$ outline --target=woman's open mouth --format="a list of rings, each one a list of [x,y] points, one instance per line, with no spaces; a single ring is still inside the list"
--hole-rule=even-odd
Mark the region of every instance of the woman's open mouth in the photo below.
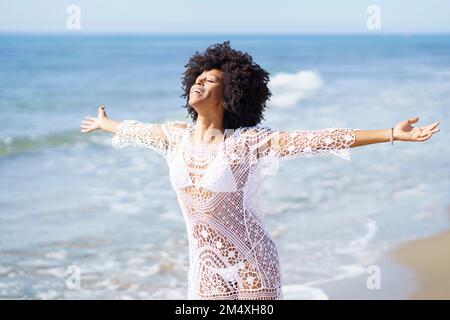
[[[199,89],[195,89],[191,92],[195,95],[203,95],[204,92],[201,90]]]

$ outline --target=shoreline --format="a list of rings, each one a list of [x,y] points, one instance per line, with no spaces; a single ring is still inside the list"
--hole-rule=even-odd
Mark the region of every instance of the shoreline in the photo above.
[[[324,292],[329,300],[369,300],[378,299],[403,300],[450,299],[450,230],[426,237],[408,241],[400,244],[386,251],[374,264],[380,268],[380,289],[368,289],[367,280],[372,274],[368,272],[354,277],[330,282],[315,286]]]
[[[417,289],[417,284],[414,272],[408,268],[396,262],[390,255],[390,250],[382,254],[380,258],[370,266],[377,266],[379,271],[379,287],[370,289],[368,283],[369,279],[373,278],[374,274],[373,270],[369,266],[365,266],[366,272],[356,276],[340,280],[325,283],[315,286],[323,291],[329,300],[405,300],[409,298],[409,295]]]

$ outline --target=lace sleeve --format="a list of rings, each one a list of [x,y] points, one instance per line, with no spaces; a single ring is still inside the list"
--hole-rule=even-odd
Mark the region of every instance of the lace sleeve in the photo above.
[[[301,156],[310,157],[316,155],[321,155],[332,154],[350,162],[350,146],[355,142],[355,131],[360,129],[340,128],[329,128],[309,131],[303,130],[297,130],[283,131],[264,127],[254,131],[251,137],[252,142],[250,143],[252,152],[256,159],[273,159],[286,160],[296,158]]]
[[[145,123],[135,120],[124,120],[118,124],[116,133],[112,136],[112,146],[116,148],[123,148],[128,146],[148,148],[153,150],[165,157],[168,150],[170,138],[169,130],[170,124],[162,123],[163,124],[153,123]]]

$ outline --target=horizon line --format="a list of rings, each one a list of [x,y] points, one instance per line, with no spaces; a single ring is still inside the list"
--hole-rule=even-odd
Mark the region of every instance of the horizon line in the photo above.
[[[78,35],[82,36],[101,35],[110,36],[119,35],[142,36],[225,36],[223,35],[230,36],[379,36],[396,35],[400,36],[433,35],[450,35],[450,31],[436,32],[435,31],[431,32],[384,32],[380,31],[358,32],[329,32],[331,33],[323,32],[249,32],[245,33],[227,32],[212,32],[208,33],[202,32],[172,32],[124,31],[93,31],[85,32],[76,30],[74,31],[43,31],[21,30],[0,30],[1,35],[9,34],[16,35]]]

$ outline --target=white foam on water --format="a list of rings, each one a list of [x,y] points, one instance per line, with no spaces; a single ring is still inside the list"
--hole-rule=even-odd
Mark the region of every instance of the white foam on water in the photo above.
[[[66,268],[64,267],[61,267],[57,268],[50,268],[39,270],[37,270],[37,274],[41,274],[50,275],[54,276],[58,278],[64,278],[68,276],[68,273]]]
[[[91,286],[96,289],[104,289],[112,291],[115,290],[120,289],[120,285],[117,283],[108,278],[94,283]]]
[[[306,285],[295,284],[291,285],[283,285],[282,288],[283,299],[286,300],[328,300],[328,297],[323,290],[313,287]]]
[[[57,298],[58,298],[59,294],[57,291],[53,290],[48,290],[50,291],[42,292],[37,293],[35,297],[38,299],[47,300],[51,300]]]
[[[142,267],[138,269],[128,271],[127,273],[130,275],[132,275],[140,277],[147,277],[155,274],[159,272],[160,270],[160,266],[157,264],[154,265],[149,267],[142,268]]]
[[[354,264],[349,264],[337,266],[332,272],[333,276],[317,280],[307,282],[305,285],[312,286],[334,281],[336,281],[356,277],[366,272],[366,267],[363,266],[373,263],[379,256],[381,250],[368,250],[369,243],[375,236],[378,230],[377,222],[372,219],[367,219],[364,225],[365,229],[364,234],[360,237],[350,241],[345,247],[334,249],[334,253],[349,255],[356,260]]]
[[[270,104],[276,107],[285,108],[289,108],[293,107],[298,103],[314,93],[323,86],[323,81],[319,73],[311,70],[301,70],[296,73],[291,73],[281,72],[274,75],[269,83],[269,87],[273,95],[270,99]]]
[[[350,242],[350,247],[355,249],[356,250],[361,249],[367,246],[369,243],[375,236],[378,230],[377,222],[372,219],[367,220],[367,221],[365,225],[366,231],[365,235]]]
[[[59,250],[46,253],[45,256],[46,258],[58,260],[63,260],[67,258],[67,251],[63,249]]]
[[[364,225],[366,232],[362,236],[351,241],[346,246],[342,248],[338,248],[334,250],[335,253],[344,254],[348,254],[352,255],[357,258],[366,260],[370,254],[367,250],[367,248],[370,242],[375,236],[378,230],[378,226],[376,221],[372,219],[367,219]]]
[[[142,213],[142,209],[137,203],[133,201],[129,201],[124,203],[114,202],[110,204],[110,209],[117,212],[122,215],[126,214],[129,215],[138,215]]]
[[[187,291],[186,289],[176,288],[159,288],[151,295],[151,299],[176,300],[186,300],[187,298]]]
[[[380,250],[373,250],[369,247],[378,230],[377,223],[374,219],[366,219],[364,223],[364,229],[361,236],[345,242],[341,241],[335,241],[335,244],[326,244],[324,249],[319,249],[316,244],[306,251],[303,258],[308,258],[308,251],[311,256],[312,262],[302,268],[299,266],[292,266],[296,272],[309,274],[308,278],[313,280],[302,283],[307,288],[313,287],[325,283],[356,277],[366,272],[366,266],[372,263],[379,255]],[[297,243],[286,244],[287,247],[292,247],[292,250],[299,250]],[[301,243],[307,247],[312,246],[306,241]],[[312,245],[316,242],[312,240]],[[323,258],[324,263],[320,263]],[[304,290],[300,286],[299,290]],[[332,247],[327,249],[328,245]]]
[[[147,261],[144,258],[140,257],[133,257],[128,260],[128,264],[131,265],[140,265],[145,263]]]
[[[9,274],[13,269],[10,267],[6,267],[0,266],[0,276]],[[1,281],[0,283],[1,285]]]
[[[406,188],[401,190],[395,190],[392,194],[393,199],[398,199],[403,197],[408,198],[409,196],[409,198],[421,195],[425,193],[429,189],[427,185],[423,183],[418,184],[407,189]]]
[[[356,277],[366,272],[366,268],[360,265],[355,264],[353,265],[348,265],[338,266],[336,269],[336,275],[332,277],[326,279],[322,279],[305,283],[305,285],[310,286],[320,285],[325,283],[342,280],[350,278]]]

